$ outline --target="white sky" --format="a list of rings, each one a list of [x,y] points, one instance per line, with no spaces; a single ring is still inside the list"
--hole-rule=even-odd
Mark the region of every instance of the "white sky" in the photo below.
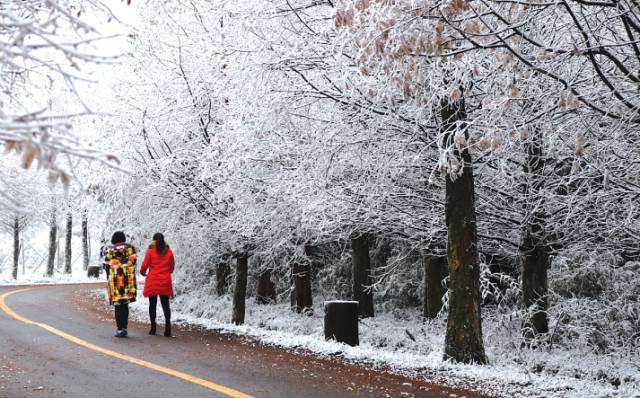
[[[94,123],[90,120],[97,118],[120,117],[113,87],[116,82],[124,75],[132,73],[125,68],[126,55],[130,50],[130,40],[128,36],[136,31],[140,26],[139,10],[138,6],[140,1],[132,0],[132,5],[127,5],[126,0],[100,0],[108,10],[100,12],[90,9],[89,3],[95,0],[83,0],[87,9],[80,15],[80,19],[95,28],[99,33],[99,37],[110,37],[103,40],[99,40],[80,49],[84,52],[101,56],[114,57],[109,63],[100,64],[88,63],[81,64],[79,74],[88,81],[76,81],[74,85],[79,95],[75,94],[60,81],[59,87],[52,92],[46,90],[42,95],[52,98],[51,113],[56,114],[67,114],[84,113],[85,107],[100,115],[93,118],[82,117],[74,119],[72,133],[83,141],[84,145],[93,146],[99,139],[104,138],[99,124]],[[109,17],[112,13],[115,17]]]
[[[93,26],[105,37],[118,36],[109,39],[101,40],[95,43],[95,50],[97,54],[104,56],[112,56],[117,57],[127,53],[129,44],[128,35],[134,33],[140,26],[138,10],[136,6],[137,2],[133,0],[131,5],[127,5],[126,1],[116,0],[102,0],[105,5],[109,7],[116,19],[109,18],[105,13],[98,14],[88,14],[80,17]],[[119,60],[115,59],[116,65],[97,65],[87,64],[83,66],[83,72],[89,74],[90,78],[96,82],[97,86],[93,84],[88,85],[87,100],[94,106],[99,106],[98,111],[104,111],[102,104],[109,101],[111,93],[107,92],[109,88],[118,78],[119,74],[123,74],[123,69],[117,64]]]

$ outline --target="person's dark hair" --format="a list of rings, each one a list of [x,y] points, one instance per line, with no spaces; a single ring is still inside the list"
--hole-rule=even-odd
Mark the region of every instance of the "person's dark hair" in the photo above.
[[[165,238],[164,238],[163,234],[159,233],[155,233],[157,234],[154,234],[153,239],[154,240],[156,245],[156,249],[161,253],[165,250],[166,246]]]
[[[117,231],[112,235],[111,242],[113,244],[121,243],[126,241],[126,237],[123,231]]]

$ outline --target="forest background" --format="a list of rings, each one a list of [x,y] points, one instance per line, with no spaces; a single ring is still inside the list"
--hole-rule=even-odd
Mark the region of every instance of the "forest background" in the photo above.
[[[132,16],[114,46],[123,53],[118,59],[93,42],[106,36],[85,23],[120,18],[96,3],[55,2],[62,31],[45,37],[74,36],[75,45],[50,45],[41,64],[52,65],[47,56],[66,60],[42,74],[22,52],[23,72],[15,73],[16,63],[2,63],[15,79],[4,79],[1,140],[10,154],[3,156],[2,190],[7,233],[18,231],[45,247],[54,229],[68,220],[88,219],[93,252],[115,229],[124,229],[143,250],[154,231],[164,232],[178,259],[176,303],[186,316],[244,323],[244,296],[250,309],[266,302],[266,315],[318,320],[324,299],[356,299],[364,322],[405,325],[403,337],[365,339],[365,344],[387,351],[424,355],[432,368],[458,363],[490,363],[493,369],[512,366],[523,385],[548,388],[558,394],[585,393],[568,380],[585,380],[601,397],[638,392],[640,211],[640,141],[638,107],[640,12],[634,2],[426,1],[173,1],[117,5]],[[11,279],[13,247],[3,246],[2,276]],[[256,328],[287,330],[283,323],[248,318]],[[100,83],[86,84],[73,72],[83,64]],[[42,89],[49,93],[44,113],[31,112]],[[16,30],[1,32],[23,46],[32,44]],[[316,326],[289,331],[319,337]],[[46,274],[43,255],[31,276]],[[25,8],[21,17],[40,16],[40,11]],[[477,368],[454,368],[468,376]],[[565,360],[571,356],[582,358],[581,365]],[[3,9],[3,19],[17,15]],[[97,259],[88,255],[83,267]]]

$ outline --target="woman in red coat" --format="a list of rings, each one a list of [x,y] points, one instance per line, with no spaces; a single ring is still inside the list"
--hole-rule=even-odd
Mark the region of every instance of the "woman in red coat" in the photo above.
[[[169,298],[174,296],[171,274],[174,270],[175,264],[173,253],[165,241],[164,237],[161,233],[157,233],[153,236],[153,240],[146,253],[140,271],[141,275],[146,276],[143,293],[144,296],[149,298],[149,312],[151,323],[151,328],[149,334],[156,335],[156,313],[157,299],[159,295],[165,318],[165,327],[164,336],[171,337],[171,325],[170,321],[171,315],[169,303]]]

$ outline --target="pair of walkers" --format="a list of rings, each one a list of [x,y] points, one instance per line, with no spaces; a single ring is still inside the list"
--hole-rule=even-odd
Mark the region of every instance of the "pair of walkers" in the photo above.
[[[113,234],[110,245],[105,250],[104,264],[107,271],[108,287],[108,297],[110,304],[114,305],[116,325],[117,325],[116,337],[127,337],[127,331],[129,311],[129,304],[136,301],[137,292],[136,271],[137,254],[135,248],[127,242],[124,232],[118,231]],[[156,233],[146,253],[140,269],[141,275],[146,276],[143,292],[143,296],[149,298],[149,313],[151,324],[149,334],[156,335],[156,309],[159,296],[165,319],[164,336],[171,337],[171,314],[169,301],[174,295],[171,276],[175,266],[174,256],[161,233]]]

